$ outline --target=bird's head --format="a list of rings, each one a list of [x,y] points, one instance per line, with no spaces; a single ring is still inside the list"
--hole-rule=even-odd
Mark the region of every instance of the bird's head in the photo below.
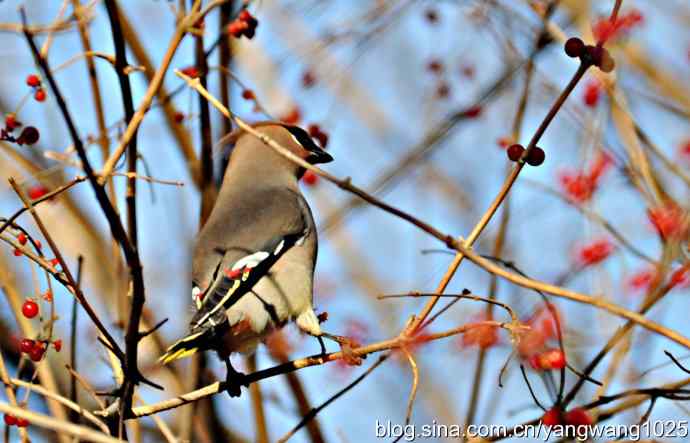
[[[312,164],[327,163],[332,161],[333,157],[315,142],[308,132],[298,126],[272,121],[266,121],[253,124],[252,127],[287,149],[294,154]],[[241,128],[234,131],[231,135],[228,140],[231,145],[237,145],[241,142],[253,145],[263,145],[263,142],[254,136]]]
[[[235,146],[231,154],[230,163],[236,162],[244,166],[253,165],[265,174],[270,174],[271,172],[288,171],[299,179],[304,172],[304,168],[284,157],[252,134],[239,128],[229,137],[229,142]],[[255,123],[251,126],[258,131],[287,149],[293,154],[311,164],[326,163],[332,161],[333,157],[317,144],[311,136],[303,129],[297,126],[271,121]]]

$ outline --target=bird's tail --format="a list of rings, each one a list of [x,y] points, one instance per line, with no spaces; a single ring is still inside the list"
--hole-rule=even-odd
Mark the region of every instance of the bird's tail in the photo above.
[[[208,333],[212,331],[206,329],[200,332],[191,334],[181,339],[169,347],[164,354],[160,357],[158,361],[166,364],[172,361],[188,357],[196,353],[196,352],[205,350],[209,341]]]

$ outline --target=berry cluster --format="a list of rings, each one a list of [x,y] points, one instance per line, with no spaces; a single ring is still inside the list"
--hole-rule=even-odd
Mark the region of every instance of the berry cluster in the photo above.
[[[39,102],[44,102],[47,96],[45,91],[42,86],[42,82],[38,76],[33,74],[27,76],[26,80],[26,84],[34,90],[34,99]]]
[[[27,419],[16,417],[12,415],[8,414],[4,414],[4,423],[8,426],[26,427],[29,425],[29,421]]]
[[[20,232],[16,237],[17,241],[21,246],[25,246],[28,242],[29,238],[24,232]],[[40,250],[42,247],[40,240],[32,239],[32,243],[37,250]],[[23,255],[22,250],[18,247],[14,249],[14,256],[18,257]]]
[[[451,90],[449,83],[443,79],[443,75],[445,71],[445,67],[443,63],[440,59],[434,58],[427,62],[426,70],[435,76],[437,81],[435,96],[438,99],[445,99],[450,96]]]
[[[647,215],[649,220],[662,239],[665,241],[677,241],[686,238],[690,231],[690,213],[672,201],[668,201],[660,205],[647,209]]]
[[[586,410],[582,408],[573,408],[572,410],[565,412],[558,406],[554,406],[554,407],[545,412],[541,420],[544,425],[549,426],[560,426],[564,424],[573,426],[576,428],[582,426],[591,426],[593,422],[592,418]]]
[[[660,273],[655,267],[648,267],[638,271],[628,278],[626,284],[629,290],[636,292],[647,291],[654,281],[654,285],[658,284],[663,277],[663,273]],[[690,268],[686,265],[678,268],[673,271],[666,284],[668,289],[672,289],[677,287],[684,288],[688,287],[690,284]]]
[[[556,348],[552,343],[556,343],[558,339],[559,329],[563,326],[563,321],[555,306],[551,305],[546,305],[536,310],[525,322],[529,329],[520,333],[519,340],[517,344],[517,352],[523,360],[527,361],[532,368],[539,370],[559,369],[565,365],[565,356],[560,348]]]
[[[451,96],[451,87],[449,82],[443,77],[446,72],[446,67],[441,59],[437,58],[431,58],[426,65],[426,70],[436,77],[437,84],[435,90],[435,97],[438,99],[445,99]],[[471,78],[475,75],[474,67],[470,65],[464,65],[460,67],[459,73],[464,77]],[[469,118],[473,118],[479,116],[481,112],[481,106],[473,106],[465,111],[464,116]]]
[[[615,62],[607,49],[600,45],[585,45],[583,41],[576,37],[574,37],[567,40],[564,48],[567,55],[572,58],[579,58],[584,64],[597,66],[602,71],[609,74],[615,67]]]
[[[227,28],[227,32],[234,37],[239,38],[243,36],[249,39],[253,38],[259,23],[257,19],[253,16],[245,9],[239,13],[238,17],[229,24]]]
[[[41,361],[45,353],[46,349],[46,344],[42,341],[25,338],[20,341],[20,352],[27,354],[32,361],[37,362]],[[59,346],[56,346],[56,350],[58,347],[61,349],[62,344],[60,342]]]
[[[33,145],[40,139],[40,133],[34,126],[26,126],[19,135],[15,137],[13,134],[14,130],[22,126],[22,123],[17,120],[15,114],[7,114],[5,117],[5,127],[0,130],[0,140],[16,143],[19,145]]]
[[[528,153],[525,161],[532,166],[539,166],[544,162],[545,158],[545,152],[541,148],[534,146]],[[507,150],[507,154],[509,159],[516,162],[520,160],[525,152],[525,148],[520,144],[514,144],[509,146]]]

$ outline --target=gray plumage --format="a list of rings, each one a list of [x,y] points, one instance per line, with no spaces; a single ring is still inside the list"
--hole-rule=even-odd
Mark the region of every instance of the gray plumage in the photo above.
[[[195,244],[192,267],[193,293],[198,308],[190,324],[190,334],[171,346],[161,360],[167,362],[190,355],[200,350],[213,349],[224,359],[232,352],[253,352],[259,341],[276,328],[282,327],[287,321],[294,320],[302,331],[315,336],[321,336],[319,323],[313,311],[313,275],[317,254],[317,235],[311,211],[299,188],[298,181],[304,170],[248,133],[241,132],[237,137],[217,200],[206,223],[200,231]],[[333,160],[300,128],[274,123],[256,124],[257,129],[311,163],[325,162]]]

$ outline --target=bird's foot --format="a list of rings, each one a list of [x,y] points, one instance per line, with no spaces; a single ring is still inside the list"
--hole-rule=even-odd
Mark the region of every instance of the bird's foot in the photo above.
[[[322,332],[320,336],[326,338],[337,343],[342,346],[347,345],[355,347],[360,346],[354,339],[347,337],[339,335],[331,334],[326,332]]]
[[[225,384],[226,386],[226,391],[231,398],[239,397],[241,394],[241,387],[243,386],[247,387],[246,374],[236,371],[232,366],[228,360],[226,363],[227,368]]]
[[[322,357],[326,355],[327,354],[327,350],[323,339],[321,336],[316,336],[316,337],[319,342],[319,343],[321,350],[321,354],[320,354]]]
[[[348,337],[322,332],[322,336],[339,344],[343,355],[343,360],[350,365],[361,365],[362,360],[365,356],[356,355],[353,351],[353,349],[360,347],[360,343],[353,339]],[[322,351],[325,351],[325,346],[323,346],[323,342],[321,339]]]

